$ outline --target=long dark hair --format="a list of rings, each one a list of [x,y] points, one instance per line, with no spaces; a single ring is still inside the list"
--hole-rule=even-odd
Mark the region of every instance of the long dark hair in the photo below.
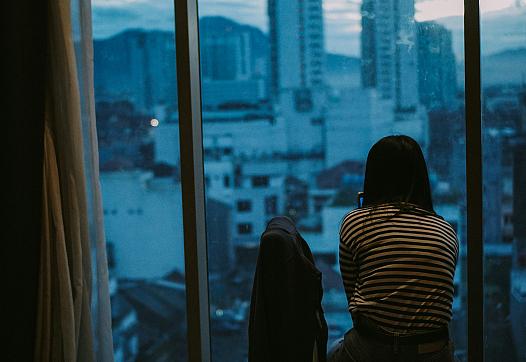
[[[364,206],[373,206],[384,203],[395,203],[403,205],[413,205],[435,214],[432,201],[429,178],[426,163],[421,148],[415,140],[405,135],[386,136],[378,141],[370,150],[367,159],[364,183]]]

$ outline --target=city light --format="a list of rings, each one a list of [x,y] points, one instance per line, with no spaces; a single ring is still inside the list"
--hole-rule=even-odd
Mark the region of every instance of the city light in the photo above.
[[[159,125],[159,120],[155,118],[154,118],[150,120],[150,125],[153,127],[158,127]]]

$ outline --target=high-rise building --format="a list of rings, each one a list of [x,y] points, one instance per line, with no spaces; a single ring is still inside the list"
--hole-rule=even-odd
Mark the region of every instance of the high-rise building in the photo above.
[[[503,154],[503,136],[494,129],[489,129],[484,132],[483,137],[483,143],[485,147],[485,151],[483,155],[483,164],[492,166],[483,168],[483,184],[485,192],[483,200],[484,204],[483,214],[484,228],[484,242],[487,243],[497,244],[503,242],[502,233],[502,222],[503,176],[503,166],[502,162]]]
[[[203,80],[244,80],[248,79],[252,76],[251,61],[250,33],[247,30],[227,33],[219,33],[204,32],[201,41],[201,68]]]
[[[428,122],[426,109],[419,103],[418,86],[417,51],[414,0],[363,0],[361,9],[362,13],[361,53],[362,65],[361,69],[362,87],[371,88],[378,94],[379,98],[385,101],[391,112],[391,132],[409,135],[419,142],[425,154],[427,153],[428,137]]]
[[[518,131],[524,134],[526,134],[526,85],[523,85],[523,89],[519,94],[519,102],[520,118],[518,126]]]
[[[514,239],[516,248],[516,252],[521,254],[525,258],[526,254],[526,186],[526,136],[523,135],[515,140],[514,161],[514,167],[513,174],[514,180],[513,184],[514,200],[513,208],[514,226]],[[526,269],[526,259],[522,259],[522,267]]]
[[[271,74],[270,85],[271,91],[274,97],[278,97],[282,90],[304,90],[307,94],[309,89],[320,87],[323,83],[324,48],[322,0],[268,0]]]
[[[514,238],[517,245],[517,252],[521,252],[526,257],[526,169],[526,88],[519,93],[519,101],[520,117],[522,122],[518,130],[518,135],[514,141],[515,144],[513,154],[513,188],[514,202],[513,206],[514,220]],[[522,265],[526,270],[526,258]]]
[[[157,104],[162,104],[173,106],[177,105],[177,91],[174,62],[175,56],[175,42],[173,32],[161,31],[128,30],[109,38],[94,40],[94,61],[95,67],[94,78],[95,92],[98,101],[129,101],[138,111],[151,112]]]
[[[241,81],[251,79],[266,79],[268,75],[268,37],[259,29],[253,26],[239,23],[223,16],[206,16],[199,19],[200,59],[202,81]]]
[[[395,109],[399,112],[409,112],[417,109],[418,103],[417,68],[416,35],[414,16],[414,0],[388,0],[384,1],[372,0],[364,0],[362,7],[362,31],[361,35],[362,45],[362,83],[364,87],[373,87],[377,89],[382,98],[395,100]]]
[[[284,125],[288,153],[313,158],[323,157],[324,146],[323,142],[324,108],[326,97],[324,86],[324,48],[322,0],[268,0],[270,59],[270,92],[276,111],[276,120]]]
[[[523,343],[526,337],[526,300],[526,192],[526,129],[521,129],[514,140],[513,163],[513,262],[511,274],[510,299],[510,317],[512,334],[516,349],[517,356],[526,357],[526,344]],[[526,91],[523,91],[520,95],[521,112],[522,120],[526,121]],[[526,126],[524,122],[522,126]]]
[[[362,21],[361,44],[361,81],[363,88],[376,88],[376,61],[375,38],[375,16],[374,12],[375,0],[363,0],[361,7]]]
[[[420,102],[425,105],[428,109],[453,108],[455,105],[457,89],[456,74],[456,63],[452,45],[452,33],[444,27],[434,22],[422,22],[417,24],[418,75],[418,86]]]
[[[260,63],[267,64],[268,49],[266,36],[258,29],[251,26],[240,24],[224,17],[213,16],[201,18],[199,23],[200,37],[200,60],[202,80],[202,101],[204,109],[211,109],[226,105],[241,104],[254,104],[268,98],[266,81],[268,72],[267,66]]]

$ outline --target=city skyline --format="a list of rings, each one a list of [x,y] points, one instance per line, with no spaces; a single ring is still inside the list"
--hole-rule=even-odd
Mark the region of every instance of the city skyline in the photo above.
[[[130,23],[134,24],[132,28],[167,30],[173,30],[173,2],[135,0],[98,0],[93,2],[93,8],[94,38],[107,38],[129,28]],[[360,10],[361,0],[325,0],[323,3],[326,46],[327,51],[349,55],[359,56],[359,40],[361,28],[360,24],[361,20]],[[212,1],[208,0],[199,0],[199,16],[224,16],[241,23],[249,24],[267,32],[268,28],[267,11],[266,6],[267,0],[259,0],[248,3],[235,0]],[[455,0],[430,0],[428,1],[416,1],[415,10],[415,17],[417,21],[433,20],[463,15],[463,1]],[[485,13],[505,9],[516,4],[517,0],[505,0],[497,2],[489,0],[482,0],[481,5],[481,12]]]
[[[338,19],[350,24],[356,13],[330,18],[339,4],[349,8],[360,6],[361,1],[307,0],[268,0],[269,12],[257,7],[261,0],[242,5],[240,14],[256,10],[269,19],[269,29],[264,33],[250,17],[239,19],[236,13],[213,12],[211,0],[198,1],[207,10],[198,20],[201,73],[203,188],[206,199],[206,228],[212,356],[217,361],[245,361],[251,292],[260,236],[271,218],[280,214],[292,218],[308,244],[323,274],[323,304],[329,329],[329,345],[352,326],[338,265],[339,222],[356,204],[355,193],[363,189],[365,161],[370,147],[387,134],[405,134],[414,138],[422,147],[428,165],[434,210],[455,229],[461,246],[454,281],[451,330],[458,360],[466,361],[467,260],[464,103],[461,89],[464,65],[462,47],[455,49],[463,40],[462,16],[438,21],[413,20],[415,4],[430,6],[430,1],[394,0],[389,6],[376,6],[381,0],[363,0],[362,60],[331,53],[325,44],[341,26]],[[144,25],[144,19],[157,17],[159,12],[146,13],[160,2],[109,0],[114,8],[105,15],[117,17],[113,24],[125,24],[115,36],[94,40],[94,82],[104,220],[109,259],[115,360],[159,360],[161,355],[172,361],[184,361],[185,330],[183,213],[180,156],[173,9],[165,8],[166,30]],[[524,245],[522,227],[515,228],[524,211],[514,206],[524,192],[523,162],[513,144],[526,121],[526,95],[518,82],[526,53],[526,7],[507,10],[483,17],[481,71],[484,90],[483,164],[484,196],[485,298],[484,306],[485,334],[497,336],[485,346],[487,361],[519,361],[523,355],[524,326],[512,322],[525,319],[526,263],[519,265]],[[343,41],[360,43],[360,32],[342,34]],[[489,87],[487,74],[510,74]],[[94,27],[112,24],[94,14]],[[236,1],[216,0],[217,8],[232,6]],[[487,65],[492,60],[500,66],[497,71]],[[117,10],[119,3],[132,6]],[[454,2],[439,0],[434,5]]]

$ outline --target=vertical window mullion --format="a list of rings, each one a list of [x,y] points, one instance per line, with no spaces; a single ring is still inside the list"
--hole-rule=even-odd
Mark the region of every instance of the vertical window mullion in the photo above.
[[[468,291],[468,361],[483,361],[484,344],[483,339],[484,316],[483,309],[483,252],[482,181],[482,148],[481,125],[481,83],[480,60],[480,17],[478,0],[464,0],[464,10],[465,76],[466,163],[467,213],[467,249],[468,263],[467,267]]]
[[[181,175],[183,215],[187,312],[188,360],[208,362],[211,358],[210,353],[210,334],[208,288],[207,252],[202,139],[201,98],[200,79],[198,21],[197,4],[196,0],[175,0],[175,18],[178,98],[180,145]]]

